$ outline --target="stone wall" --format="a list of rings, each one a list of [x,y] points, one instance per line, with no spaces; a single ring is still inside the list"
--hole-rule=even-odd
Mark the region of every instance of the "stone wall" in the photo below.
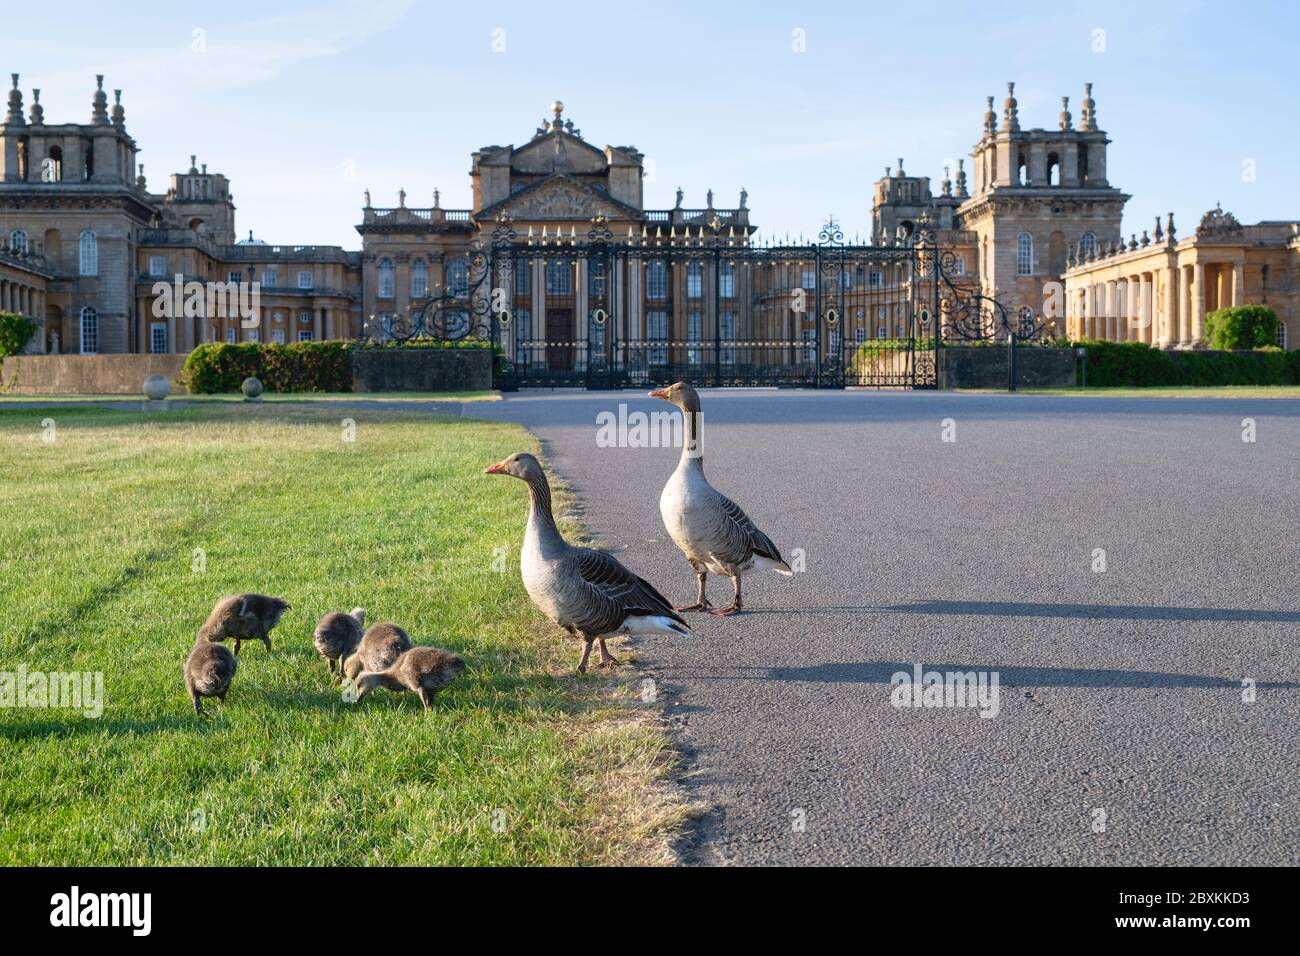
[[[161,374],[172,382],[173,395],[185,391],[179,383],[186,355],[123,354],[119,355],[24,355],[5,358],[0,373],[0,385],[16,394],[54,394],[97,395],[102,394],[141,395],[145,378],[151,374]]]
[[[359,392],[410,391],[467,391],[490,390],[493,386],[492,372],[493,352],[488,349],[381,349],[356,350],[353,354],[354,390]]]
[[[1005,388],[1008,383],[1008,351],[1006,347],[991,346],[979,347],[945,347],[941,347],[938,375],[940,388]],[[1072,349],[1030,346],[1019,346],[1016,352],[1017,388],[1046,388],[1069,387],[1076,385],[1075,356]]]

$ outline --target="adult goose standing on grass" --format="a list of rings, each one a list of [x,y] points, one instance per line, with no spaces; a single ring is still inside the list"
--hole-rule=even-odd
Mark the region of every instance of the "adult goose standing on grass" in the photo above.
[[[336,665],[341,676],[343,662],[356,651],[363,637],[365,610],[361,608],[354,608],[350,613],[330,612],[320,619],[314,633],[314,644],[319,653],[326,658],[331,677],[334,676]]]
[[[223,703],[237,668],[237,657],[222,644],[199,640],[193,647],[185,662],[183,669],[185,685],[197,715],[202,716],[201,697],[216,697]]]
[[[680,382],[648,393],[652,397],[667,400],[683,411],[685,429],[682,456],[676,469],[664,488],[660,501],[661,514],[668,533],[686,557],[699,582],[696,603],[675,607],[680,611],[704,610],[720,616],[733,615],[742,608],[741,575],[750,570],[771,568],[786,576],[794,574],[770,538],[757,528],[741,508],[710,485],[703,469],[701,404],[698,394],[690,385]],[[706,597],[706,579],[709,571],[732,578],[735,598],[729,607],[713,609]]]
[[[386,622],[373,625],[366,631],[354,653],[344,661],[344,672],[347,677],[354,680],[364,671],[378,672],[386,670],[394,664],[402,653],[412,648],[412,643],[406,632],[400,627],[391,623]]]
[[[379,686],[395,691],[409,690],[418,694],[425,709],[431,706],[433,696],[457,678],[465,669],[465,661],[458,655],[433,647],[414,647],[401,654],[393,665],[384,670],[376,672],[364,671],[356,678],[356,703]]]
[[[505,474],[521,479],[529,488],[530,508],[521,555],[521,574],[525,588],[534,602],[551,620],[585,642],[577,670],[585,673],[594,641],[599,643],[601,667],[618,663],[607,650],[605,637],[618,634],[689,634],[689,628],[668,602],[652,585],[626,569],[617,559],[605,552],[570,545],[562,538],[553,518],[549,484],[541,465],[532,454],[518,453],[485,469],[484,474]]]
[[[241,640],[261,640],[269,653],[271,651],[270,630],[274,628],[290,605],[282,599],[255,593],[246,593],[221,598],[197,634],[200,641],[218,642],[233,638],[235,655],[239,655]]]

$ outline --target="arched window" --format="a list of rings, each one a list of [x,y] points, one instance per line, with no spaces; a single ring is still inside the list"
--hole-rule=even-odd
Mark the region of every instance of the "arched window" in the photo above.
[[[1059,156],[1054,152],[1047,155],[1047,186],[1060,186],[1060,165]]]
[[[81,310],[80,317],[80,350],[82,354],[97,354],[99,341],[98,336],[98,319],[96,310],[90,307],[86,307]]]
[[[1017,240],[1017,275],[1032,275],[1034,271],[1034,258],[1033,237],[1028,233],[1020,233]]]
[[[447,267],[447,283],[450,294],[456,297],[467,297],[469,293],[470,271],[468,261],[461,259],[452,261]]]
[[[661,260],[653,260],[646,266],[646,298],[657,299],[667,298],[668,289],[667,268],[666,263]]]
[[[1091,232],[1087,232],[1081,236],[1079,244],[1080,254],[1081,259],[1089,259],[1096,252],[1097,242],[1095,234]]]
[[[395,291],[395,275],[394,266],[391,260],[385,258],[380,260],[378,268],[378,298],[393,299]]]
[[[1018,156],[1017,171],[1017,181],[1019,185],[1028,185],[1028,166],[1026,158],[1022,153]]]
[[[1080,144],[1078,152],[1078,179],[1081,184],[1089,182],[1089,162],[1088,147]]]
[[[418,259],[413,262],[411,270],[411,298],[425,298],[428,294],[428,272],[427,263],[422,259]]]
[[[28,251],[28,237],[26,231],[19,229],[14,229],[9,236],[9,245],[12,251],[21,254],[26,254]]]
[[[80,232],[80,263],[79,274],[83,276],[97,276],[98,264],[97,239],[95,232],[88,229]]]

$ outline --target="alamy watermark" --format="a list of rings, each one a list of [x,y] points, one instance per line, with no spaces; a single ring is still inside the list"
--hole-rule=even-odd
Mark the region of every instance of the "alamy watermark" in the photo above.
[[[25,665],[19,665],[16,671],[0,671],[0,708],[31,708],[79,710],[88,718],[97,718],[102,715],[104,706],[104,672],[56,672],[28,671]]]
[[[978,710],[980,718],[996,718],[1000,710],[999,673],[995,671],[923,671],[922,665],[917,663],[912,672],[900,671],[892,675],[890,682],[893,687],[890,698],[894,708],[969,708]]]
[[[260,282],[228,281],[224,282],[185,280],[183,274],[175,274],[172,282],[160,281],[154,283],[150,291],[155,297],[152,307],[153,316],[160,319],[206,317],[239,317],[242,329],[256,328],[260,323]]]
[[[627,403],[619,403],[617,412],[608,410],[599,412],[596,417],[596,445],[600,448],[657,448],[686,447],[690,457],[700,457],[702,453],[701,429],[702,412],[679,413],[675,411],[629,411]]]

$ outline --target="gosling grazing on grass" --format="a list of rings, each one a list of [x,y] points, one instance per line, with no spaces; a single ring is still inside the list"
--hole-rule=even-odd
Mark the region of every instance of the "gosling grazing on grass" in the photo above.
[[[274,628],[290,605],[282,599],[254,593],[248,593],[224,597],[219,600],[198,633],[199,641],[218,642],[233,638],[235,655],[239,655],[241,640],[261,640],[269,653],[272,647],[268,632]]]
[[[626,569],[617,559],[605,552],[572,546],[563,539],[552,516],[549,484],[541,465],[532,454],[518,453],[485,469],[484,474],[505,474],[521,479],[529,488],[530,508],[521,556],[521,572],[525,588],[534,602],[549,618],[585,643],[577,670],[585,673],[593,642],[599,641],[601,667],[617,663],[607,650],[605,637],[616,634],[689,634],[689,628],[667,600],[651,584]]]
[[[238,665],[236,656],[223,644],[198,641],[192,649],[185,662],[183,669],[185,685],[197,715],[202,715],[201,697],[216,697],[223,703]]]
[[[402,653],[412,648],[412,643],[404,630],[395,624],[385,622],[376,624],[367,629],[355,652],[345,659],[343,669],[346,676],[354,681],[363,671],[382,672],[391,667]]]
[[[356,701],[358,702],[374,689],[382,687],[395,691],[409,690],[418,694],[425,709],[431,706],[433,696],[453,681],[464,671],[466,664],[460,656],[437,648],[427,647],[413,647],[403,652],[389,668],[376,672],[364,671],[356,679]]]
[[[365,613],[364,608],[355,608],[349,613],[329,612],[320,619],[314,633],[314,644],[319,653],[326,658],[330,674],[334,677],[336,664],[341,676],[343,662],[356,651],[363,637]]]
[[[679,381],[667,388],[650,391],[649,396],[668,400],[683,411],[686,431],[682,455],[677,468],[664,487],[660,501],[661,514],[668,533],[686,557],[697,577],[698,593],[694,604],[676,606],[679,611],[704,611],[723,616],[734,614],[742,608],[741,575],[753,569],[771,568],[786,576],[794,574],[770,538],[757,528],[741,508],[710,485],[703,469],[701,405],[696,389]],[[706,579],[708,571],[732,577],[735,598],[729,607],[712,609],[706,597]]]

